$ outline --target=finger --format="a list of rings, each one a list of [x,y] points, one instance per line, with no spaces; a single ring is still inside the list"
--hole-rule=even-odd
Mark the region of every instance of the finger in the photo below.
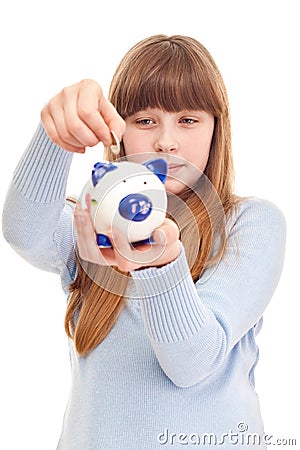
[[[77,243],[79,255],[83,260],[92,262],[98,264],[107,265],[106,261],[103,257],[102,253],[100,253],[98,246],[96,242],[94,229],[89,213],[85,210],[82,209],[81,205],[77,203],[74,213],[74,221],[77,233]]]
[[[47,134],[51,140],[62,148],[70,152],[83,153],[85,152],[85,148],[79,144],[74,144],[68,143],[63,140],[52,116],[50,112],[48,104],[41,112],[41,119],[45,130]]]
[[[62,92],[65,98],[64,104],[65,106],[65,119],[67,124],[67,128],[76,139],[86,146],[92,147],[100,141],[106,146],[109,146],[113,143],[110,131],[112,128],[120,141],[125,130],[125,122],[117,112],[113,106],[104,96],[100,85],[96,82],[92,80],[84,80],[78,84],[65,88]]]
[[[116,228],[108,230],[107,234],[112,244],[113,250],[114,250],[115,262],[121,271],[127,272],[137,267],[136,262],[133,257],[133,251],[129,243],[126,238],[121,232],[121,231]]]
[[[62,91],[51,99],[42,112],[45,124],[48,120],[47,115],[52,119],[52,128],[48,130],[51,135],[52,140],[62,147],[72,151],[78,151],[77,148],[81,150],[88,146],[92,147],[102,141],[109,144],[111,140],[110,133],[105,123],[98,110],[99,99],[102,95],[101,87],[95,82],[91,80],[83,80],[85,81],[63,88]],[[95,134],[93,127],[97,130],[100,129],[99,133]],[[104,136],[101,132],[102,127],[104,127]],[[104,137],[106,132],[109,137]]]
[[[166,218],[161,226],[154,230],[152,237],[153,237],[155,243],[159,245],[164,246],[170,245],[175,242],[179,239],[179,230],[175,222],[170,219]]]
[[[86,117],[93,114],[97,114],[97,110],[93,111],[94,105],[88,101],[83,109],[80,103],[80,93],[76,87],[65,88],[64,93],[63,107],[62,109],[64,117],[65,131],[64,140],[70,143],[74,143],[83,147],[91,147],[99,143],[100,140],[94,132],[89,123],[85,121]]]
[[[89,133],[85,129],[86,125],[77,120],[76,115],[72,113],[72,109],[75,106],[70,103],[67,105],[62,105],[58,108],[50,107],[50,113],[57,130],[58,135],[64,146],[70,146],[78,148],[85,148],[89,142],[97,142],[96,137],[94,136],[89,136]]]
[[[121,141],[126,128],[125,122],[122,118],[118,113],[113,105],[103,96],[102,96],[99,102],[98,107],[100,113],[108,127],[109,131],[109,138],[110,140],[109,145],[113,144],[110,132],[111,129],[115,133],[119,141]]]
[[[85,197],[86,209],[86,210],[90,215],[91,209],[91,196],[88,192]]]
[[[155,230],[152,235],[155,244],[152,247],[156,249],[158,256],[154,262],[157,267],[159,267],[169,263],[177,258],[180,252],[180,243],[179,238],[180,234],[177,225],[173,221],[169,219],[165,219],[162,225]]]
[[[105,145],[110,145],[111,141],[110,130],[99,110],[99,104],[103,96],[102,90],[100,85],[92,80],[84,80],[79,83],[78,94],[76,100],[76,107],[75,109],[77,117],[86,128],[88,130],[93,134],[97,141],[93,145],[89,144],[90,147],[101,141]]]
[[[114,252],[118,267],[123,271],[135,270],[142,267],[152,266],[159,265],[159,261],[162,256],[165,248],[158,245],[145,244],[136,246],[132,246],[127,240],[127,239],[118,229],[114,228],[114,229],[109,231],[108,234],[113,246]]]

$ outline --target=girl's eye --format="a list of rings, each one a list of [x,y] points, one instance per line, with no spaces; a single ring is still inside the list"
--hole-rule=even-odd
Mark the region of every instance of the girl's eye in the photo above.
[[[153,120],[148,118],[143,118],[145,119],[137,119],[136,122],[138,125],[145,126],[153,124],[154,122]]]
[[[184,118],[182,118],[181,121],[183,124],[193,124],[197,122],[197,120],[192,118],[186,117]]]

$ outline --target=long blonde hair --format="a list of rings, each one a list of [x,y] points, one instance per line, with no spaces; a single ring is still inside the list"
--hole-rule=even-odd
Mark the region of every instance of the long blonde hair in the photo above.
[[[224,218],[231,210],[235,202],[233,191],[233,171],[229,106],[226,89],[221,75],[212,57],[203,45],[193,38],[177,35],[169,37],[164,35],[157,35],[143,40],[130,49],[121,61],[113,77],[109,94],[109,99],[124,119],[143,109],[157,107],[169,112],[177,112],[183,110],[201,110],[211,113],[214,117],[215,124],[208,162],[203,176],[193,189],[188,188],[178,196],[178,201],[170,196],[168,215],[177,222],[188,259],[191,275],[194,281],[200,277],[204,269],[215,262],[223,254],[226,243],[224,228]],[[75,280],[70,287],[70,296],[65,319],[66,332],[74,341],[77,352],[84,356],[102,342],[115,323],[124,304],[124,300],[129,274],[123,274],[114,267],[96,266],[78,259],[78,272]],[[206,180],[212,187],[204,200],[206,189],[202,187]],[[116,158],[107,148],[104,155],[109,161]],[[121,156],[125,156],[125,147],[121,144]],[[213,252],[213,247],[216,243],[217,236],[218,248]],[[222,208],[214,207],[218,201]]]

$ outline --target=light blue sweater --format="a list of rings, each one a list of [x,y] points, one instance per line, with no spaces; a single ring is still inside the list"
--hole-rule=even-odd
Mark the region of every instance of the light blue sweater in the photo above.
[[[263,428],[258,399],[254,386],[254,369],[258,360],[258,349],[254,339],[261,326],[263,313],[278,283],[283,263],[285,240],[285,221],[281,212],[270,202],[252,198],[243,200],[227,225],[228,239],[226,253],[218,266],[208,269],[195,285],[190,275],[183,247],[177,260],[161,268],[151,268],[131,272],[132,280],[125,306],[112,330],[101,344],[86,357],[79,357],[70,341],[72,381],[69,401],[66,410],[61,437],[57,449],[63,450],[146,450],[196,448],[263,448]],[[72,226],[72,207],[65,202],[65,191],[72,155],[56,146],[40,126],[16,169],[5,203],[3,219],[3,233],[9,243],[21,256],[39,268],[60,274],[65,293],[76,272]],[[247,441],[253,445],[244,446]]]

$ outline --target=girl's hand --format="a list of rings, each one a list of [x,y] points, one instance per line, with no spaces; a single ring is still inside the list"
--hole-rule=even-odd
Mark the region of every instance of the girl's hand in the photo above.
[[[41,119],[47,133],[51,140],[66,150],[74,152],[84,153],[87,146],[91,147],[97,144],[101,141],[106,147],[112,145],[111,129],[115,132],[120,141],[125,130],[125,122],[117,112],[111,103],[104,97],[100,86],[95,80],[83,80],[83,81],[63,89],[60,93],[53,97],[43,109],[41,113]]]
[[[154,245],[147,244],[136,247],[131,246],[124,235],[117,229],[109,230],[107,234],[112,243],[112,248],[99,248],[96,242],[95,233],[89,211],[90,207],[88,199],[87,202],[88,206],[85,210],[77,202],[74,215],[79,255],[81,259],[100,265],[105,265],[116,266],[122,271],[126,272],[152,266],[157,267],[162,266],[176,259],[180,252],[179,230],[174,222],[170,219],[166,219],[161,226],[154,231],[153,236],[155,243]]]

